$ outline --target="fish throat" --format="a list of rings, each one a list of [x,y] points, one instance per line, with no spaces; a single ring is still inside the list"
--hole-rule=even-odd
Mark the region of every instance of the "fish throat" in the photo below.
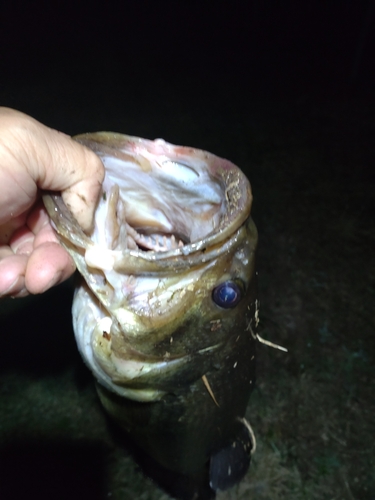
[[[161,139],[145,145],[129,142],[125,149],[114,156],[103,151],[100,154],[106,169],[102,195],[96,214],[95,232],[92,237],[96,244],[103,245],[112,250],[135,250],[159,252],[167,252],[179,249],[213,235],[226,227],[229,213],[235,209],[239,212],[240,206],[233,207],[241,198],[240,182],[236,177],[237,171],[212,169],[204,158],[191,157],[184,147],[176,155],[176,148],[172,149]]]

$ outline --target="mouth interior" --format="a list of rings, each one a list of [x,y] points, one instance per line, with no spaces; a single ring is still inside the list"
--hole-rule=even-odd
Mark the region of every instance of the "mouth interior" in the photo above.
[[[105,165],[106,172],[101,199],[96,214],[96,222],[93,237],[95,242],[113,250],[136,249],[145,251],[166,252],[203,239],[216,231],[225,210],[225,196],[224,189],[218,181],[210,176],[208,165],[200,158],[189,156],[176,159],[138,147],[136,150],[127,151],[125,156],[118,158],[108,155],[103,155],[102,160]]]

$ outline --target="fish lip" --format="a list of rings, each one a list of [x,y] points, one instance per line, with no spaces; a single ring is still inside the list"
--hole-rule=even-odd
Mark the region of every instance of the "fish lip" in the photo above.
[[[157,275],[161,276],[166,275],[182,273],[190,269],[199,268],[203,265],[207,265],[223,255],[231,251],[246,236],[246,226],[244,223],[238,230],[225,241],[209,247],[204,245],[198,246],[189,245],[185,253],[175,250],[167,252],[148,252],[140,250],[131,250],[115,251],[98,249],[92,244],[85,252],[85,261],[90,263],[92,267],[104,270],[111,270],[110,269],[121,274],[132,274],[139,277]],[[80,270],[79,263],[77,265]],[[255,245],[253,249],[255,252]]]
[[[190,360],[196,356],[207,354],[215,351],[220,348],[223,344],[223,342],[219,342],[212,345],[190,352],[185,353],[181,355],[167,356],[166,355],[160,356],[144,354],[143,352],[131,346],[127,351],[127,355],[120,359],[124,361],[133,360],[135,359],[140,363],[145,363],[158,365],[158,364],[163,362],[172,363],[184,362]]]
[[[153,401],[158,400],[175,386],[175,380],[179,378],[183,380],[184,384],[195,381],[205,374],[212,358],[223,346],[225,342],[219,342],[210,346],[199,349],[193,352],[171,357],[147,355],[129,345],[124,355],[120,357],[112,352],[110,356],[111,364],[111,370],[106,369],[106,363],[102,359],[100,354],[95,349],[90,355],[91,361],[96,367],[96,377],[99,383],[114,393],[140,401]],[[201,362],[194,362],[199,358]]]
[[[226,252],[237,242],[248,216],[248,212],[243,212],[234,224],[225,231],[221,230],[200,240],[169,251],[145,251],[140,249],[134,250],[120,250],[100,249],[100,254],[94,259],[90,257],[90,261],[95,268],[95,259],[99,268],[105,260],[104,255],[108,260],[108,266],[113,266],[114,271],[125,272],[133,272],[137,274],[152,272],[157,272],[170,269],[171,264],[176,272],[214,259]],[[72,244],[80,248],[86,255],[92,255],[98,247],[84,232],[66,206],[60,194],[45,192],[43,196],[43,200],[54,226],[66,244],[67,248]]]

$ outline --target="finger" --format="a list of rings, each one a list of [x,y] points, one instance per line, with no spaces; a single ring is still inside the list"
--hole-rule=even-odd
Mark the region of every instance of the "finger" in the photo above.
[[[40,188],[46,190],[65,191],[64,200],[84,230],[88,230],[91,226],[96,202],[104,175],[104,168],[98,156],[90,150],[76,142],[66,135],[43,125],[25,114],[6,108],[0,108],[1,124],[0,130],[1,144],[13,167],[8,169],[13,187],[9,192],[16,188],[20,196],[19,200],[10,199],[4,201],[5,212],[4,221],[21,213],[32,205],[36,195],[36,185]]]
[[[27,213],[18,216],[0,225],[0,244],[7,244],[16,230],[24,225],[27,217]]]
[[[75,270],[75,266],[69,254],[57,243],[48,241],[37,246],[29,258],[27,264],[25,278],[25,286],[29,292],[35,294],[42,293],[53,286],[59,284],[73,274]]]
[[[13,255],[14,253],[8,245],[0,245],[0,261],[6,257]]]
[[[43,126],[43,132],[46,148],[39,148],[39,156],[44,156],[39,163],[35,179],[39,187],[46,190],[62,191],[63,199],[67,206],[83,229],[87,231],[91,228],[94,212],[104,176],[104,168],[102,162],[96,154],[87,148],[76,142],[66,135]]]
[[[47,241],[54,242],[58,242],[57,236],[55,232],[51,226],[49,217],[43,204],[40,199],[33,208],[28,217],[26,223],[28,227],[32,232],[35,236],[37,242],[34,242],[34,246],[40,246],[38,245]]]
[[[35,205],[35,206],[29,215],[26,222],[29,229],[33,237],[33,249],[38,247],[45,243],[49,242],[56,243],[60,243],[56,234],[54,230],[51,225],[50,220],[47,213],[41,200]]]
[[[26,269],[26,287],[30,293],[40,293],[68,278],[75,271],[75,266],[71,257],[59,243],[56,235],[50,224],[49,219],[43,205],[39,201],[30,213],[27,219],[27,225],[15,232],[10,243],[11,247],[14,252],[31,254]]]
[[[30,255],[33,250],[34,244],[35,236],[26,225],[22,227],[15,232],[10,240],[9,245],[14,254],[20,255],[21,254],[26,255]]]
[[[35,245],[38,244],[35,240],[38,233],[46,226],[50,226],[49,237],[45,238],[41,241],[50,241],[57,242],[57,238],[49,224],[49,219],[45,209],[41,200],[39,200],[32,209],[27,217],[24,225],[15,231],[10,240],[9,245],[15,254],[24,254],[29,255],[33,250]]]
[[[24,255],[16,255],[12,254],[4,258],[0,262],[0,296],[10,295],[13,296],[21,296],[28,295],[25,286],[25,274],[28,258]]]

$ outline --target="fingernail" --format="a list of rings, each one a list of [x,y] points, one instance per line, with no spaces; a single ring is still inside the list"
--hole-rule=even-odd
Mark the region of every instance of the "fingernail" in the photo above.
[[[7,296],[12,294],[12,290],[16,288],[22,278],[23,281],[23,277],[19,276],[11,283],[11,284],[8,288],[0,293],[0,297]],[[18,294],[19,293],[15,294],[18,295]]]
[[[9,296],[12,298],[21,298],[26,296],[30,294],[29,293],[26,288],[22,288],[17,294]]]

